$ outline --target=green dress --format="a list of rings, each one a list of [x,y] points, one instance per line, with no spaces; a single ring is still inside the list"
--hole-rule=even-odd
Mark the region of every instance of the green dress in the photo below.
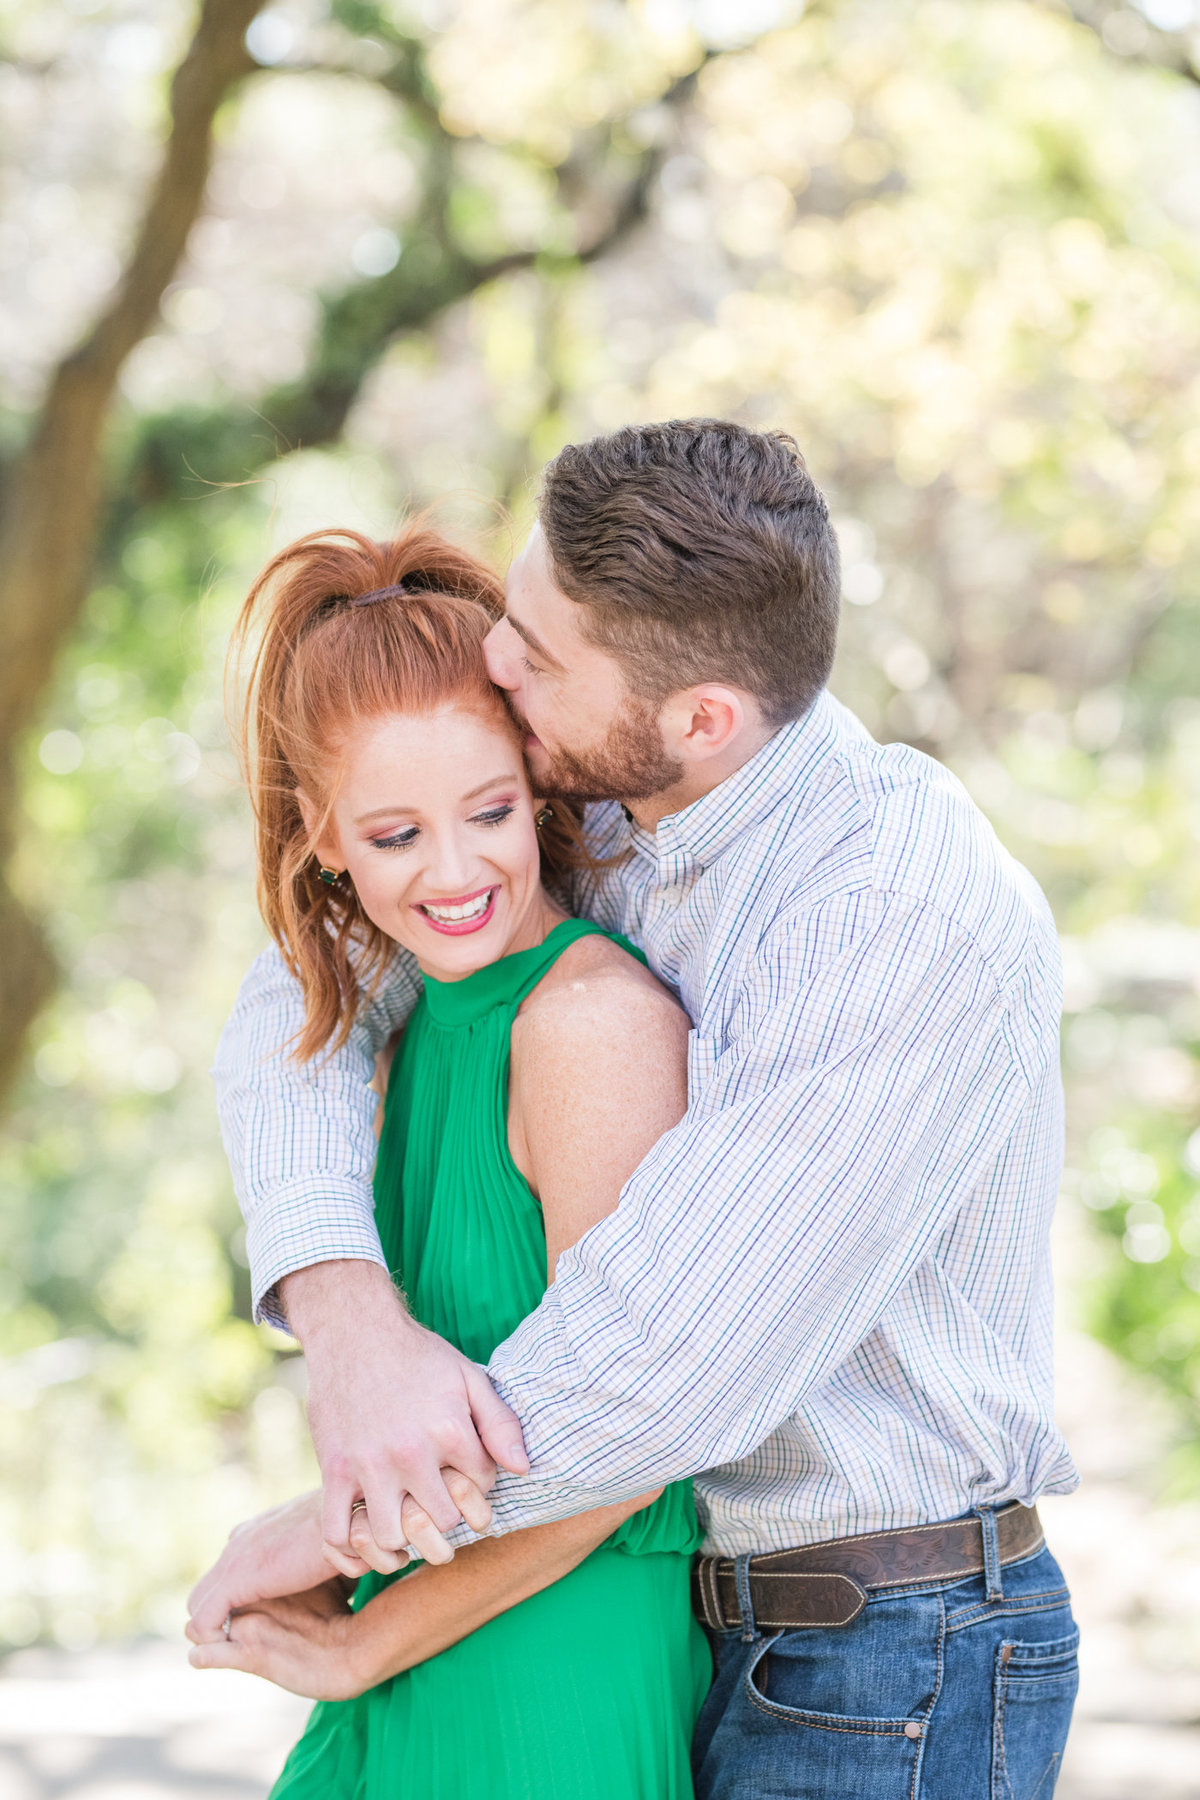
[[[711,1676],[709,1652],[689,1606],[689,1561],[699,1539],[689,1483],[676,1483],[613,1534],[574,1571],[429,1660],[349,1702],[319,1702],[272,1793],[272,1800],[689,1800],[691,1729]],[[545,1290],[546,1246],[540,1206],[508,1153],[507,1098],[511,1027],[519,1005],[571,942],[598,928],[569,919],[534,949],[515,953],[456,982],[428,980],[399,1046],[389,1081],[375,1181],[376,1216],[386,1256],[417,1319],[482,1363],[535,1307]],[[402,1575],[360,1581],[356,1606]]]

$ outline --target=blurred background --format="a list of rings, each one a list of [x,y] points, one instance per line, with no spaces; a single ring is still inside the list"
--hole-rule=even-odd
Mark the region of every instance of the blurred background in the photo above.
[[[7,1082],[0,1176],[0,1784],[15,1797],[260,1796],[303,1709],[246,1678],[192,1675],[176,1647],[186,1589],[237,1518],[310,1482],[301,1361],[283,1336],[250,1324],[243,1238],[220,1147],[207,1069],[218,1029],[263,934],[254,908],[249,819],[223,722],[222,652],[238,597],[270,550],[305,528],[340,523],[384,534],[413,506],[503,565],[530,520],[539,467],[561,444],[632,420],[715,413],[793,432],[831,500],[843,547],[846,607],[834,689],[884,738],[909,741],[949,763],[1051,896],[1065,942],[1070,1143],[1059,1230],[1063,1414],[1086,1479],[1049,1521],[1087,1627],[1082,1711],[1061,1792],[1085,1800],[1200,1796],[1200,10],[1192,0],[812,0],[205,0],[3,0],[0,4],[0,1071]]]

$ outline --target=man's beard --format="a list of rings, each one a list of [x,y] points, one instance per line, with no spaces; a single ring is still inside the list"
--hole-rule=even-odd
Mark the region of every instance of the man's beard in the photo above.
[[[649,799],[662,793],[682,779],[683,765],[665,752],[656,709],[642,697],[632,695],[599,744],[581,753],[541,746],[549,771],[535,775],[535,787],[547,796],[591,801],[609,799],[628,801]]]

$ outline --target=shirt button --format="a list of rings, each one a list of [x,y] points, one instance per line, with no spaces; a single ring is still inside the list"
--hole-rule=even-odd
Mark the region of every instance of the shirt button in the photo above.
[[[905,1723],[904,1730],[904,1734],[908,1739],[915,1740],[920,1738],[921,1734],[921,1726],[914,1722]]]

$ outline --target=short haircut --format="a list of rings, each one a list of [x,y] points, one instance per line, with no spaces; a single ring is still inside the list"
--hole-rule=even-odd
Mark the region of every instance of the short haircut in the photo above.
[[[839,551],[827,506],[794,440],[783,432],[757,432],[728,421],[697,419],[630,426],[561,451],[546,469],[539,511],[556,582],[568,597],[586,608],[586,635],[620,662],[632,689],[653,700],[704,680],[728,682],[752,693],[774,726],[802,716],[828,679],[834,655],[840,591]]]

